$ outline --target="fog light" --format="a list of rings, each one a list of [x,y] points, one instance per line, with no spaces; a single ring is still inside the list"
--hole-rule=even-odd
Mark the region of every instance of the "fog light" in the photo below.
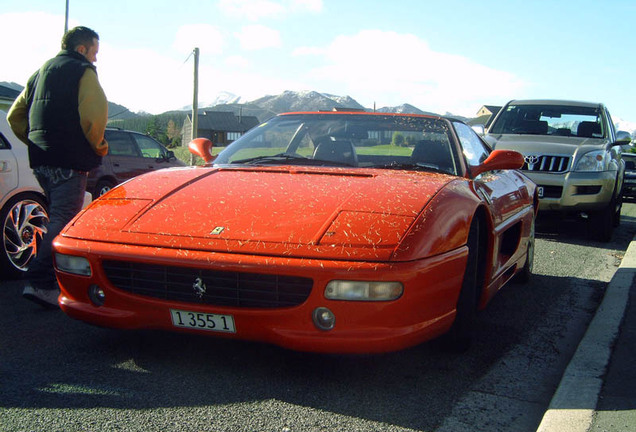
[[[105,294],[102,288],[97,285],[93,284],[89,286],[88,293],[89,298],[94,305],[99,307],[103,305],[105,300]]]
[[[315,325],[318,329],[327,331],[333,329],[335,322],[335,315],[328,309],[324,307],[319,307],[314,310],[313,315],[313,321]]]

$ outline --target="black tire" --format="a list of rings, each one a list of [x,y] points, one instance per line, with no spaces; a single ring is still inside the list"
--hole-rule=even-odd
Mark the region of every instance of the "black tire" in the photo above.
[[[478,301],[480,296],[480,274],[479,267],[481,262],[480,235],[480,222],[476,217],[471,224],[467,244],[469,250],[467,262],[461,289],[457,303],[455,320],[449,332],[445,335],[444,340],[446,347],[450,350],[456,352],[463,352],[469,349],[471,345],[477,312]]]
[[[12,197],[0,211],[0,226],[2,234],[2,244],[0,250],[0,266],[3,275],[13,278],[19,277],[27,271],[29,263],[36,255],[38,244],[46,231],[49,218],[44,198],[32,193],[28,193]]]
[[[616,220],[617,205],[615,196],[613,197],[609,204],[603,209],[592,214],[590,220],[590,228],[595,239],[601,242],[608,242],[611,240]]]
[[[97,184],[94,191],[93,195],[93,199],[96,199],[103,195],[109,191],[117,185],[113,182],[108,180],[100,180]]]

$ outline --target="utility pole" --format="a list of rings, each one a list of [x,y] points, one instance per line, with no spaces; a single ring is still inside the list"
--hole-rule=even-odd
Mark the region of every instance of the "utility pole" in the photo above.
[[[198,76],[199,54],[199,48],[195,46],[194,51],[194,84],[192,112],[192,123],[191,140],[197,138],[198,134]],[[194,156],[191,152],[190,159],[190,165],[194,165]]]
[[[64,33],[65,35],[68,31],[68,27],[69,9],[69,0],[66,0],[66,5],[65,18],[65,22]]]

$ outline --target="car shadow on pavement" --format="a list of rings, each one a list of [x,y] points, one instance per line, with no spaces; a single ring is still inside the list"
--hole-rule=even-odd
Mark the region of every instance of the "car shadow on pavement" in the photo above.
[[[565,216],[558,214],[544,213],[540,212],[536,220],[536,237],[551,241],[575,245],[587,245],[592,244],[596,247],[602,247],[607,249],[611,249],[618,245],[624,249],[636,233],[636,217],[631,216],[635,205],[624,203],[619,227],[615,227],[611,242],[600,242],[595,239],[595,226],[591,220],[580,217]]]

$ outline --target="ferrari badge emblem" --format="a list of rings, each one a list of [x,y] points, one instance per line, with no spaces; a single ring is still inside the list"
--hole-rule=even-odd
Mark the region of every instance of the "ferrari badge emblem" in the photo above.
[[[207,289],[205,284],[201,278],[197,277],[192,287],[195,293],[199,299],[202,299],[204,294],[205,294]]]

